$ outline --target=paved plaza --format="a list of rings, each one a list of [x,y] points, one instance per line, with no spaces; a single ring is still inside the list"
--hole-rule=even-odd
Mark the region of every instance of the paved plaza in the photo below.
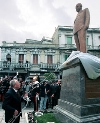
[[[30,107],[28,106],[27,108],[22,111],[22,116],[20,120],[20,123],[28,123],[26,121],[25,114],[28,112],[33,112],[33,108],[34,110],[33,105],[32,103]],[[0,102],[0,123],[5,123],[5,113],[3,109],[2,108],[2,102]],[[48,111],[52,111],[53,113],[54,110],[50,108],[49,107]],[[25,105],[24,102],[23,104],[22,102],[22,109]]]
[[[21,123],[26,123],[25,114],[26,113],[30,111],[34,111],[33,110],[28,108],[29,109],[27,109],[22,112],[22,116],[20,122]],[[5,123],[4,117],[5,119],[4,114],[4,110],[0,109],[0,123]]]

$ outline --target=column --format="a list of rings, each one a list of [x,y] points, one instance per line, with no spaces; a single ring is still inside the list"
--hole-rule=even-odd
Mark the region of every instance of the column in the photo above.
[[[26,63],[26,53],[24,53],[24,63]]]
[[[53,64],[54,62],[54,54],[52,55],[53,59]]]
[[[33,54],[31,52],[31,64],[33,64]]]
[[[40,54],[38,54],[38,64],[40,64]]]
[[[16,54],[16,63],[18,63],[18,60],[19,56],[18,58],[19,54],[17,52]]]
[[[45,59],[44,63],[47,63],[47,55],[45,53]]]

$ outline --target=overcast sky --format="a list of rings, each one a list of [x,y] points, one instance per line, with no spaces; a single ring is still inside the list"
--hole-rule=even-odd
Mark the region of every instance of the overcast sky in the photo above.
[[[24,43],[26,39],[41,40],[43,36],[51,38],[54,32],[56,26],[57,27],[58,25],[65,26],[73,26],[73,23],[77,13],[75,9],[76,4],[80,2],[83,6],[83,10],[85,8],[89,8],[90,14],[90,27],[93,28],[91,27],[99,28],[100,26],[100,4],[100,0],[0,0],[0,42],[4,41],[11,42],[15,41]]]

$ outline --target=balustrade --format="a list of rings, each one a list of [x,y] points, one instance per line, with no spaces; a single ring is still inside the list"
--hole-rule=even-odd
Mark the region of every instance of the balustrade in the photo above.
[[[11,70],[18,69],[29,69],[33,66],[35,66],[35,68],[38,67],[36,68],[45,69],[54,69],[58,68],[60,64],[57,63],[57,64],[52,63],[54,64],[43,63],[37,64],[33,64],[27,63],[29,64],[25,63],[14,63],[6,62],[2,61],[4,62],[0,61],[0,68],[4,69],[2,70],[7,69]]]

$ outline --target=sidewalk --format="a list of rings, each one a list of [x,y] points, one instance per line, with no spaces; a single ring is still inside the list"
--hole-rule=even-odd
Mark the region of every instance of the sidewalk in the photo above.
[[[22,111],[22,117],[20,119],[20,123],[26,123],[25,113],[33,111],[33,106],[29,107],[26,108],[26,109]],[[2,108],[2,102],[0,102],[0,123],[5,123],[5,112]],[[22,107],[24,107],[24,103],[22,101]]]
[[[25,114],[25,113],[33,111],[33,108],[27,108],[22,112],[22,116],[20,120],[20,123],[26,123]],[[0,109],[0,123],[5,123],[5,114],[3,109]]]
[[[33,105],[29,106],[31,107],[28,107],[22,111],[22,117],[20,119],[20,123],[28,123],[26,122],[25,113],[29,112],[33,112],[34,108],[33,109]],[[2,106],[2,102],[0,102],[0,123],[5,123],[5,111],[1,108]],[[54,111],[54,109],[48,108],[50,109],[46,109],[49,111]],[[22,107],[24,107],[24,103],[22,103]]]

